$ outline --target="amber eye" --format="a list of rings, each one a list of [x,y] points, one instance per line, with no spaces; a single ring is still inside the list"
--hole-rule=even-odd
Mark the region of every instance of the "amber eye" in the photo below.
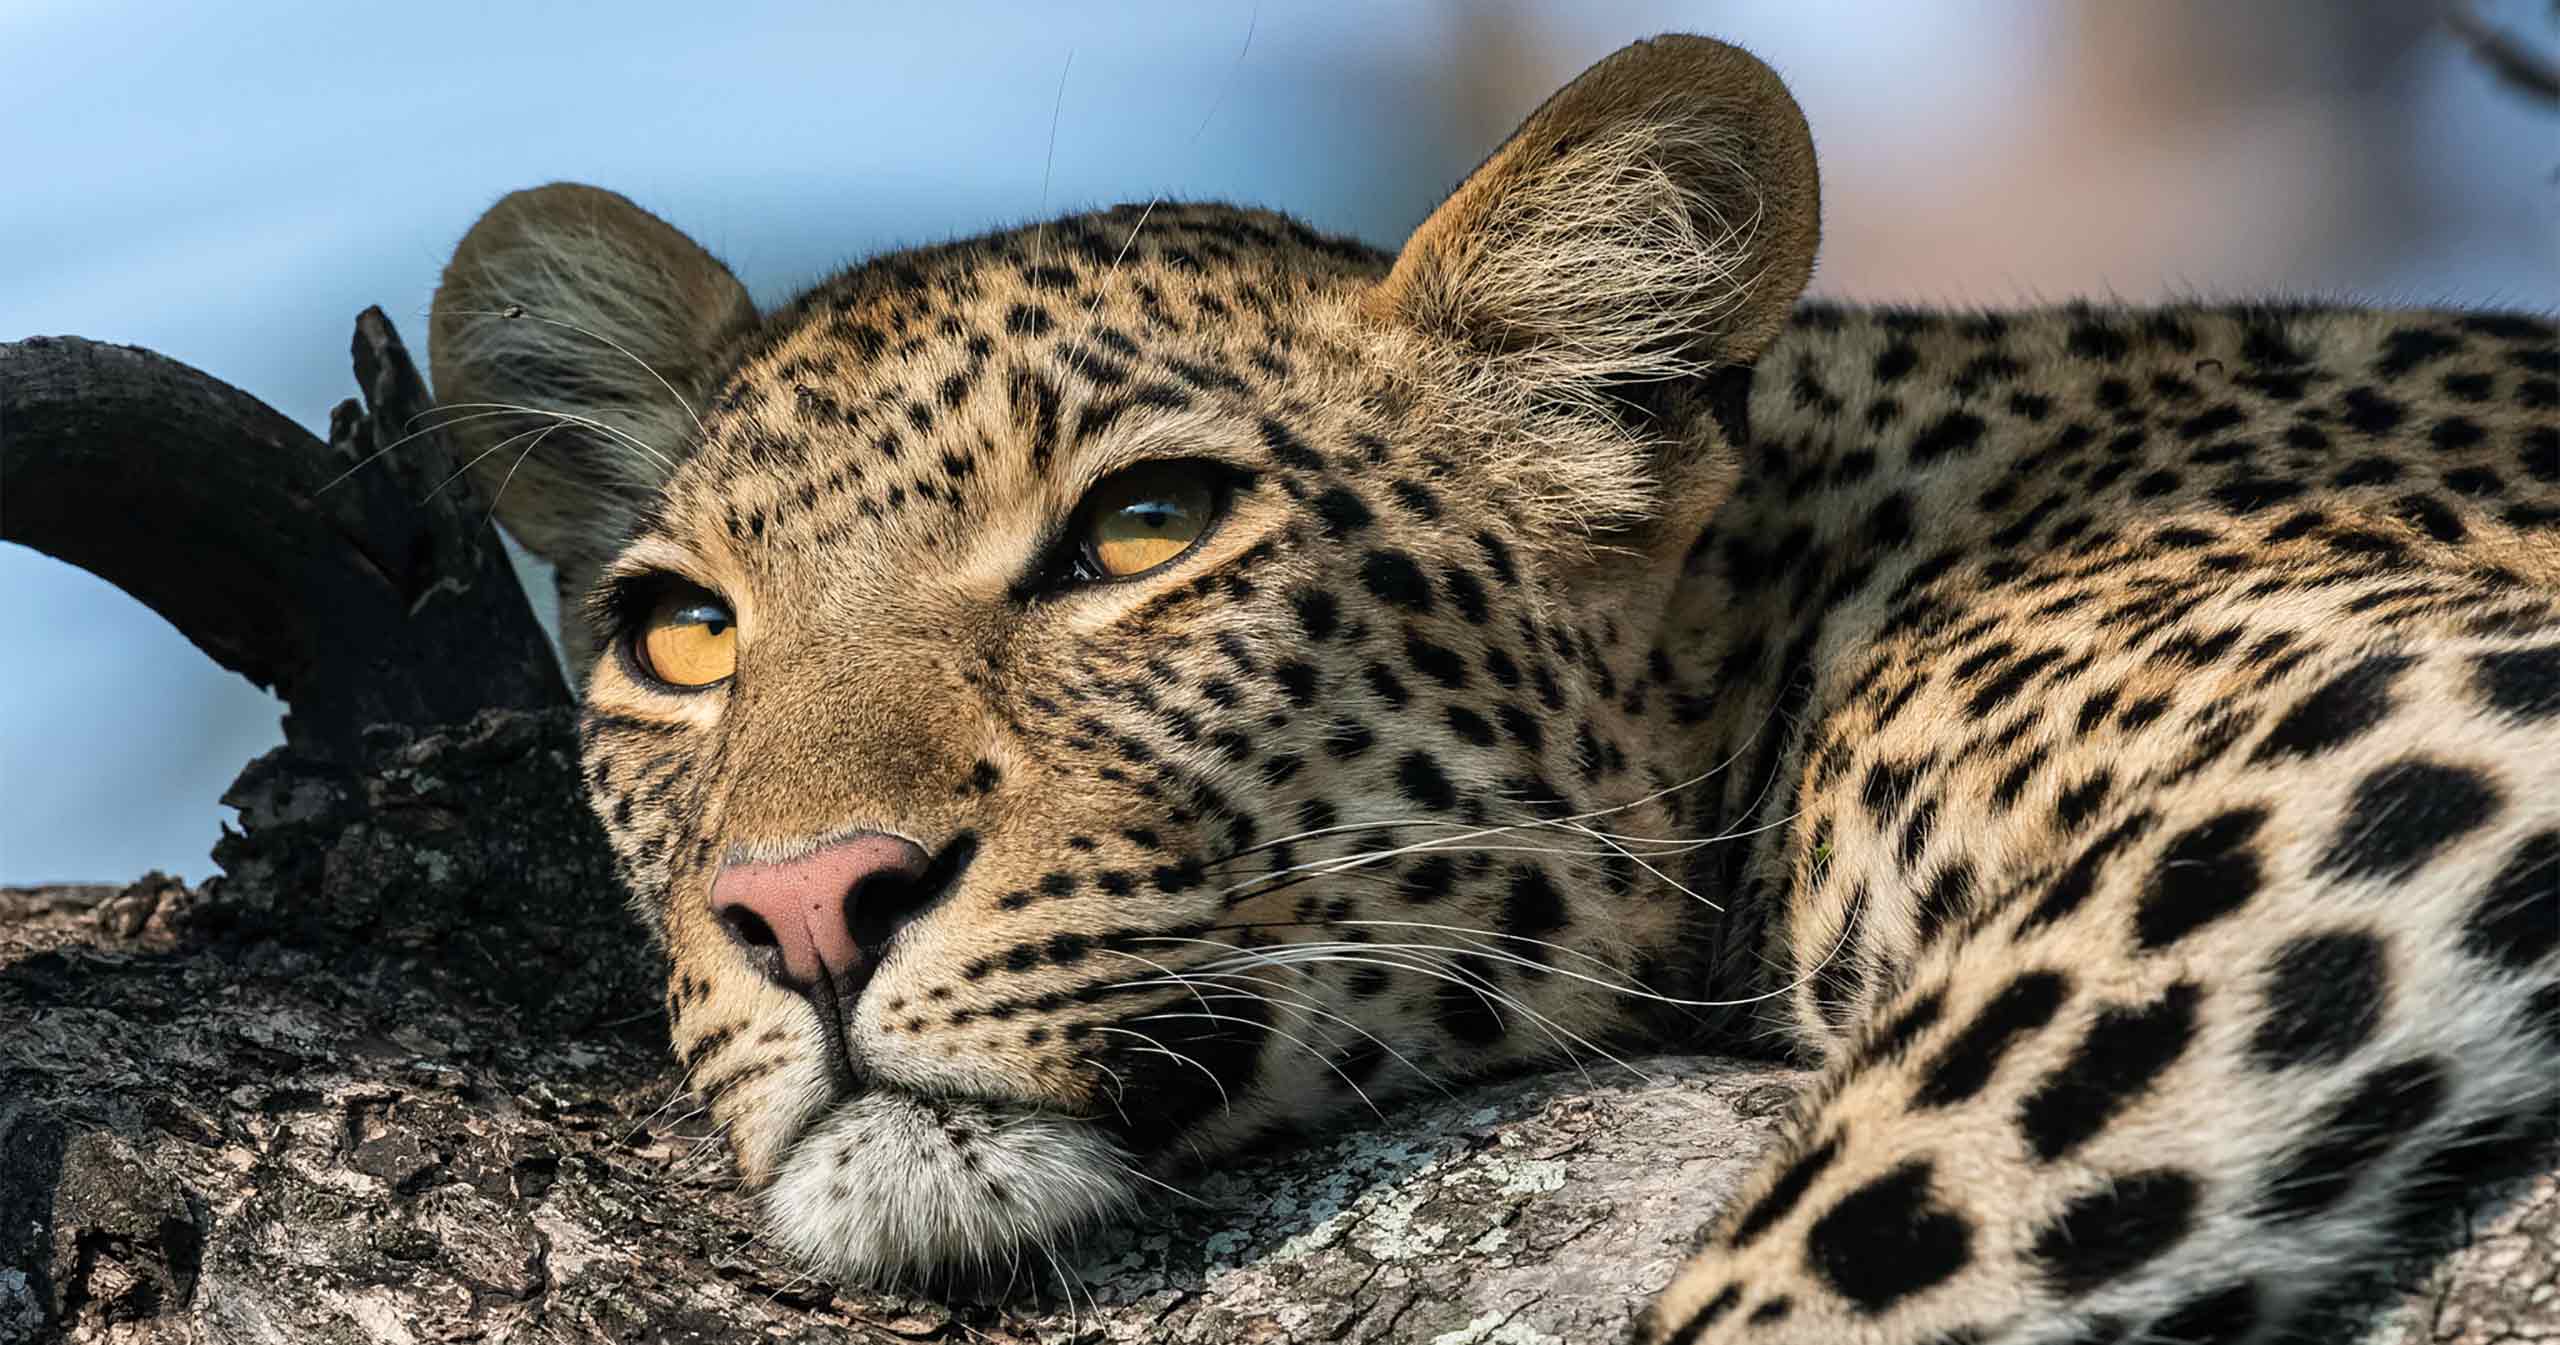
[[[727,679],[736,670],[736,634],[734,614],[716,595],[695,586],[678,584],[655,601],[632,646],[644,670],[659,681],[683,689],[700,689]]]
[[[1099,484],[1087,496],[1079,511],[1078,542],[1082,564],[1096,578],[1126,578],[1157,568],[1180,556],[1210,529],[1220,502],[1221,484],[1210,468],[1200,463],[1169,462],[1142,465],[1120,473]]]

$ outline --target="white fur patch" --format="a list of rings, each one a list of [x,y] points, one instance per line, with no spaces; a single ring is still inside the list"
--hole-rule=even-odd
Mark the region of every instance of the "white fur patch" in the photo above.
[[[1129,1203],[1135,1183],[1130,1164],[1101,1130],[1075,1119],[995,1104],[874,1092],[837,1107],[795,1145],[763,1198],[773,1238],[785,1251],[849,1283],[919,1286],[1013,1271],[1028,1252],[1057,1257],[1062,1240]]]

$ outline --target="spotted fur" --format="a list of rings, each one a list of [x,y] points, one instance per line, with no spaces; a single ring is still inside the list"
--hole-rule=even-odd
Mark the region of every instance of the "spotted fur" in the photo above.
[[[1644,1319],[1647,1341],[2251,1341],[2309,1337],[2502,1165],[2539,1151],[2560,1087],[2560,332],[2526,315],[2263,305],[1940,313],[1800,305],[1818,220],[1810,139],[1775,76],[1731,47],[1669,37],[1617,54],[1548,103],[1391,258],[1268,213],[1208,205],[1126,207],[869,261],[760,319],[700,250],[616,196],[559,186],[509,197],[464,242],[437,300],[436,375],[450,398],[574,413],[499,499],[502,515],[603,590],[586,716],[588,782],[642,916],[670,951],[672,1036],[787,1247],[838,1273],[899,1280],[995,1266],[1111,1212],[1157,1174],[1424,1085],[1635,1039],[1792,1053],[1823,1070],[1780,1150]],[[785,858],[857,829],[904,835],[936,857],[934,893],[849,1004],[778,985],[712,916],[705,894],[723,863]],[[1202,459],[1238,483],[1223,522],[1176,563],[1133,581],[1060,587],[1039,575],[1084,490],[1149,459]],[[678,694],[635,674],[618,582],[678,574],[735,606],[741,661],[731,682]]]

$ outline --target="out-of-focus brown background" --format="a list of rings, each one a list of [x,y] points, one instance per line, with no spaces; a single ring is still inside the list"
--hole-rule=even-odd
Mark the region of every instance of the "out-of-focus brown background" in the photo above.
[[[2283,292],[2368,301],[2560,308],[2560,110],[2498,79],[2433,0],[1940,0],[1908,3],[1278,3],[524,6],[459,4],[376,14],[305,0],[197,6],[20,0],[0,11],[0,339],[61,332],[145,344],[232,381],[317,429],[349,386],[343,350],[353,313],[381,302],[418,342],[437,269],[476,213],[506,190],[566,176],[626,191],[719,251],[766,303],[863,254],[1072,208],[1165,195],[1253,200],[1389,246],[1546,93],[1622,42],[1666,29],[1705,32],[1748,45],[1786,75],[1813,123],[1825,174],[1826,240],[1816,290],[1844,298],[2008,306],[2089,294],[2129,300]],[[277,740],[275,703],[217,669],[148,612],[82,572],[0,546],[11,636],[0,686],[0,882],[127,877],[153,865],[201,877],[225,785],[247,757]],[[2547,0],[2479,0],[2463,12],[2548,60],[2560,43],[2560,11]]]

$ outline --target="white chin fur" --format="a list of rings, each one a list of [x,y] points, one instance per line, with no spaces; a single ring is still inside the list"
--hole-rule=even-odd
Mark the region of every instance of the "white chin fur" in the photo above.
[[[1127,1162],[1099,1130],[1078,1120],[970,1101],[928,1100],[897,1094],[867,1094],[833,1109],[794,1147],[762,1199],[774,1239],[785,1251],[849,1283],[918,1287],[1011,1272],[1025,1248],[1054,1249],[1067,1235],[1127,1204],[1134,1190]]]

